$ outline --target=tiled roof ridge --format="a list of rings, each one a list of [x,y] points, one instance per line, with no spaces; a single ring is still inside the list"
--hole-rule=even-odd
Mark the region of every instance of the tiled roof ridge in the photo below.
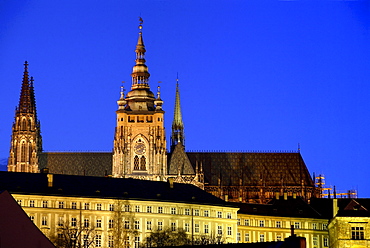
[[[292,153],[296,154],[300,153],[300,151],[290,150],[241,150],[237,151],[223,150],[188,150],[185,152],[190,153]]]
[[[67,151],[43,151],[43,153],[112,153],[112,151],[99,151],[89,150],[81,151],[83,150],[76,151],[71,150]]]

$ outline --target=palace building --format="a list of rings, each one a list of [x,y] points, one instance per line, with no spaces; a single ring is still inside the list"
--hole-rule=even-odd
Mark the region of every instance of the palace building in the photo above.
[[[307,200],[318,196],[318,192],[301,155],[299,151],[295,152],[186,152],[184,128],[180,104],[180,88],[177,80],[174,114],[169,147],[166,142],[164,101],[161,99],[159,86],[156,95],[151,91],[149,81],[150,74],[145,59],[146,49],[144,43],[142,25],[142,21],[139,26],[139,35],[135,51],[136,57],[131,76],[132,82],[130,91],[125,94],[122,87],[117,103],[115,135],[113,141],[113,152],[43,152],[40,130],[40,122],[37,117],[33,82],[33,78],[28,76],[28,62],[25,65],[21,93],[13,124],[10,153],[8,164],[8,171],[37,173],[44,169],[54,174],[79,175],[100,177],[129,178],[154,181],[163,181],[174,180],[174,182],[192,184],[222,199],[232,202],[255,203],[267,203],[277,195],[287,194],[291,196],[295,195]]]

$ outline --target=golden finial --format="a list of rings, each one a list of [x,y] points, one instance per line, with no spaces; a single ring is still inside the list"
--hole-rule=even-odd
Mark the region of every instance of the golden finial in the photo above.
[[[140,16],[139,19],[139,23],[140,21],[139,26],[140,31],[142,28],[143,20]]]

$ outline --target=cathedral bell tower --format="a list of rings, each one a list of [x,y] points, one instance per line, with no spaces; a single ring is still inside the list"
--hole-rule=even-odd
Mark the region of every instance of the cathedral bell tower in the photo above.
[[[24,72],[19,104],[15,111],[15,119],[12,128],[11,144],[10,149],[10,154],[8,162],[8,171],[15,172],[28,172],[35,173],[39,172],[39,155],[42,151],[42,141],[40,129],[40,123],[37,117],[35,97],[32,76],[29,80],[27,60],[24,65]]]
[[[150,89],[149,82],[149,74],[148,69],[145,63],[145,48],[142,33],[142,20],[140,17],[139,34],[138,41],[135,49],[136,57],[135,64],[131,75],[132,79],[131,91],[129,91],[125,97],[123,86],[121,89],[121,94],[120,98],[117,102],[118,105],[114,143],[113,154],[112,176],[114,177],[143,179],[148,180],[165,180],[167,165],[166,144],[164,124],[164,112],[162,109],[163,102],[160,97],[159,86],[156,98]]]

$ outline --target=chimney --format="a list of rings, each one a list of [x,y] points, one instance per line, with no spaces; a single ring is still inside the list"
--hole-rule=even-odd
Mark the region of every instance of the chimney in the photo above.
[[[48,187],[53,187],[53,174],[47,174],[48,182]]]
[[[338,203],[338,199],[333,199],[333,216],[334,218],[337,214],[339,210]]]
[[[170,188],[174,188],[174,178],[170,178],[172,177],[168,178],[168,181]]]

